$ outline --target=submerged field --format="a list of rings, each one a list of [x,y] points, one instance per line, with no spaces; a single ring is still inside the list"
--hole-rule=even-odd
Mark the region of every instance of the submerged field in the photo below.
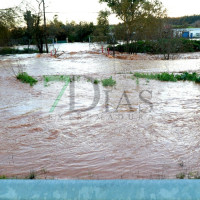
[[[157,59],[142,59],[150,56],[143,55],[138,59],[116,59],[97,53],[87,44],[61,44],[58,49],[65,52],[62,56],[55,58],[45,54],[40,56],[36,54],[4,56],[0,57],[0,175],[22,178],[28,175],[31,171],[35,171],[38,178],[85,179],[151,179],[174,178],[181,173],[188,174],[195,172],[200,172],[200,137],[199,133],[200,115],[200,84],[186,81],[172,82],[162,82],[158,80],[140,79],[132,77],[135,72],[146,73],[156,73],[167,72],[172,73],[195,72],[200,74],[200,53],[179,55],[179,59],[166,61]],[[32,86],[22,83],[13,76],[13,70],[17,70],[18,64],[23,65],[23,70],[39,81]],[[114,85],[107,87],[102,83],[106,79]],[[62,90],[62,94],[53,111],[52,107]],[[69,85],[64,88],[67,79],[61,77],[70,77]],[[44,79],[53,75],[54,79]],[[92,105],[90,109],[84,110]]]

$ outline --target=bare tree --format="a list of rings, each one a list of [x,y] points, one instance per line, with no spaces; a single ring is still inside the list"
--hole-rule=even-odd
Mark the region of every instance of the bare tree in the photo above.
[[[46,53],[48,53],[48,47],[47,38],[46,21],[45,8],[45,4],[44,0],[36,0],[38,4],[38,8],[37,15],[35,22],[37,23],[35,23],[36,31],[36,39],[39,50],[42,54],[43,50],[43,39],[46,47]],[[40,26],[42,16],[41,14],[43,13],[43,21],[44,19],[43,30]],[[41,7],[42,5],[42,9]],[[42,10],[43,8],[43,11]]]

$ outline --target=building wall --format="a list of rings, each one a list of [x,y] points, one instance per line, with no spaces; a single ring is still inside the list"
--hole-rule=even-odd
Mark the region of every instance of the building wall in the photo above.
[[[189,32],[193,34],[193,37],[200,38],[200,30],[196,30],[198,31],[193,31]]]
[[[200,38],[200,28],[187,28],[185,29],[174,29],[174,35],[178,35],[183,37],[188,38],[189,35],[189,38]]]

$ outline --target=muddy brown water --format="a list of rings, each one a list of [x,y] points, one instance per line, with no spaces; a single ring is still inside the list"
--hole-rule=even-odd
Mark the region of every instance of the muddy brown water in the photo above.
[[[200,116],[200,85],[190,82],[162,82],[142,79],[132,81],[130,72],[140,71],[149,72],[158,72],[167,71],[171,72],[188,71],[200,71],[200,59],[185,59],[165,61],[158,60],[154,61],[110,59],[102,55],[89,53],[84,43],[84,51],[78,52],[77,47],[71,50],[74,54],[67,53],[58,59],[45,56],[38,58],[34,55],[8,56],[1,57],[0,82],[0,175],[23,178],[28,175],[30,171],[35,171],[39,178],[84,179],[153,179],[174,178],[181,172],[186,173],[200,171],[200,136],[199,132]],[[70,97],[73,96],[68,86],[53,113],[49,112],[55,100],[63,87],[63,82],[52,82],[45,86],[42,75],[81,75],[80,80],[75,82],[75,111],[70,110]],[[21,83],[13,77],[8,61],[15,66],[19,58],[24,70],[39,80],[34,87]],[[88,77],[100,80],[111,76],[117,81],[117,85],[112,88],[106,88],[98,84],[99,93],[95,93],[92,83],[87,81]],[[87,108],[92,104],[95,95],[97,104],[94,108],[83,112],[79,110]],[[131,105],[127,105],[127,98]],[[125,91],[126,95],[122,97]]]

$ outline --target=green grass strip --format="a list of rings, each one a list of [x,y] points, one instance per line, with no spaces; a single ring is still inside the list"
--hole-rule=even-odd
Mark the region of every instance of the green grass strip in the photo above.
[[[134,77],[139,78],[151,79],[155,80],[164,81],[169,81],[173,82],[180,81],[192,81],[198,83],[200,83],[200,76],[196,73],[190,73],[186,72],[179,74],[176,75],[172,73],[169,73],[165,72],[156,74],[150,73],[152,74],[144,73],[140,73],[136,72],[138,73],[134,73]]]
[[[66,82],[69,78],[69,76],[63,75],[50,75],[46,76],[47,75],[43,76],[44,80],[44,85],[47,86],[47,83],[55,81],[59,81]]]

